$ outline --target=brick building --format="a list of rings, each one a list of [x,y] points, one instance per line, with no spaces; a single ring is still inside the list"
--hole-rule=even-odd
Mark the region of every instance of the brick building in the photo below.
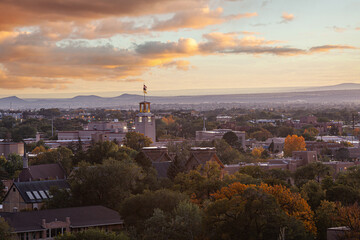
[[[0,213],[0,216],[3,217],[13,230],[19,240],[50,240],[67,232],[75,232],[84,230],[88,228],[99,228],[108,231],[121,229],[124,223],[117,211],[101,206],[87,206],[85,207],[65,208],[26,212]]]
[[[69,189],[70,187],[68,183],[64,180],[50,180],[46,181],[42,181],[20,182],[14,182],[5,196],[3,202],[3,212],[15,212],[25,210],[35,210],[40,209],[43,204],[45,200],[52,198],[49,192],[51,187],[56,187],[60,189]]]

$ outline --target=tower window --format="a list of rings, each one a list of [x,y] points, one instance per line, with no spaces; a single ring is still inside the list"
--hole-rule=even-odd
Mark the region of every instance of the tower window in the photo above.
[[[151,122],[152,121],[150,116],[149,118],[148,116],[148,122]]]
[[[139,122],[142,122],[142,117],[139,117]]]

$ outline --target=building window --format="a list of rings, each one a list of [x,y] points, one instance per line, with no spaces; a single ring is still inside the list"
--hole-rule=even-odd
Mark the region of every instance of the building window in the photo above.
[[[152,121],[151,117],[148,117],[148,122],[151,122]]]
[[[139,117],[139,122],[142,122],[142,117]]]

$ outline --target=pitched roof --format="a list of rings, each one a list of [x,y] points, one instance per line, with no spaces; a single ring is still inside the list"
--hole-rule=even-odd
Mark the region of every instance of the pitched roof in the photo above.
[[[65,171],[59,163],[55,163],[53,164],[48,164],[34,165],[30,166],[27,168],[22,170],[22,171],[19,175],[19,181],[23,182],[31,180],[38,180],[59,179],[65,179],[66,176]]]
[[[166,162],[153,162],[152,165],[156,170],[158,174],[158,178],[167,178],[167,173],[170,166],[172,162],[168,161]]]
[[[168,154],[167,152],[167,148],[166,150],[161,149],[147,149],[143,148],[142,151],[145,155],[148,158],[153,162],[159,162],[170,161],[172,160]]]
[[[70,227],[72,228],[89,227],[93,226],[112,225],[123,224],[123,221],[118,213],[118,212],[102,206],[84,206],[86,207],[65,208],[42,210],[38,211],[20,212],[9,213],[9,212],[0,213],[0,216],[5,218],[8,223],[13,230],[14,228],[14,232],[23,232],[40,231],[45,229],[42,226],[42,219],[45,219],[47,223],[55,221],[56,218],[58,222],[59,221],[66,222],[66,217],[70,217]]]
[[[13,185],[18,189],[19,193],[23,199],[25,203],[38,203],[50,198],[49,191],[52,186],[55,186],[61,189],[71,188],[70,187],[66,180],[49,180],[45,181],[41,181],[23,182],[14,182]],[[5,199],[7,196],[6,194]]]
[[[214,157],[215,159],[215,161],[219,164],[221,168],[224,168],[224,166],[223,164],[217,156],[216,152],[214,151],[193,151],[192,150],[191,155],[188,161],[193,157],[198,163],[199,165],[203,165],[207,163],[205,162],[211,161]]]

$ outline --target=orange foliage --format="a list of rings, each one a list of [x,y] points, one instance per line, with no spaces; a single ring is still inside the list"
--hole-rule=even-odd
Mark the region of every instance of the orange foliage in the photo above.
[[[275,197],[275,198],[279,205],[284,211],[288,215],[296,218],[304,223],[305,227],[309,232],[316,233],[316,229],[314,221],[314,214],[307,202],[302,198],[300,194],[296,193],[292,193],[289,189],[284,186],[280,185],[270,186],[263,183],[259,186],[253,185],[254,184],[248,185],[243,184],[236,182],[227,187],[223,187],[221,190],[211,195],[216,200],[228,198],[226,199],[230,199],[236,195],[240,195],[248,188],[257,188]]]
[[[41,145],[42,146],[37,146],[37,147],[33,149],[32,153],[34,154],[38,154],[42,152],[47,152],[46,148],[45,147]]]
[[[285,140],[284,149],[284,155],[287,156],[292,156],[292,152],[295,151],[305,151],[306,149],[306,145],[305,140],[302,136],[292,135],[293,136],[288,135]]]
[[[175,120],[174,120],[172,115],[171,115],[167,117],[163,117],[162,120],[167,126],[172,124],[175,123]]]
[[[262,147],[258,147],[260,148],[254,148],[251,153],[254,157],[259,158],[261,157],[261,155],[264,150]]]
[[[355,204],[348,206],[342,206],[338,203],[338,220],[340,221],[341,225],[349,227],[350,231],[346,233],[346,234],[348,238],[346,239],[360,239],[360,207],[357,202]]]

